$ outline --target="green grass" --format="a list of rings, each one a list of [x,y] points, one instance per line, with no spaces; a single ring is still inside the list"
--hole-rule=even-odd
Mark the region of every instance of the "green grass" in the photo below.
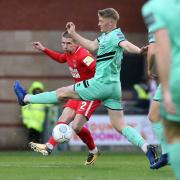
[[[0,152],[0,180],[175,180],[174,176],[170,168],[171,167],[165,167],[159,170],[151,171],[148,166],[148,162],[144,155],[140,154],[114,153],[104,152],[98,159],[94,166],[84,166],[84,162],[86,158],[86,153],[61,153],[53,154],[47,157],[42,156],[34,152]]]

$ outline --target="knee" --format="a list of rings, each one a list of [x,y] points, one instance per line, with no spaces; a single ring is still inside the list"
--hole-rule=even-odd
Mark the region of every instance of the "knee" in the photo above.
[[[77,133],[79,133],[81,131],[81,127],[77,124],[75,122],[72,126],[72,129]]]
[[[152,122],[158,122],[160,119],[159,106],[159,102],[153,102],[150,107],[148,115],[148,119]]]
[[[61,123],[70,124],[73,120],[74,117],[73,114],[72,114],[68,113],[70,114],[61,115],[58,120],[57,123]]]
[[[57,94],[59,99],[62,100],[66,99],[66,95],[67,89],[66,87],[62,87],[58,89],[57,90]]]
[[[158,112],[151,112],[151,110],[148,114],[148,119],[152,122],[156,122],[160,120],[159,118],[159,114],[156,113]]]
[[[148,116],[148,118],[152,123],[153,119],[153,116],[151,112],[149,112],[147,118]]]

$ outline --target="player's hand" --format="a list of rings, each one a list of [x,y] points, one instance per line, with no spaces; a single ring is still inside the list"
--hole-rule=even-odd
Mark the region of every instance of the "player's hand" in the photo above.
[[[141,47],[140,52],[140,54],[147,55],[148,47],[148,45],[146,46]]]
[[[66,28],[69,34],[73,34],[75,31],[75,24],[73,22],[69,22],[66,24]]]
[[[169,112],[171,114],[176,114],[176,110],[174,104],[173,104],[170,92],[165,92],[164,95],[164,106],[167,112]]]
[[[39,42],[33,42],[32,44],[34,48],[38,49],[39,50],[44,51],[45,47]]]

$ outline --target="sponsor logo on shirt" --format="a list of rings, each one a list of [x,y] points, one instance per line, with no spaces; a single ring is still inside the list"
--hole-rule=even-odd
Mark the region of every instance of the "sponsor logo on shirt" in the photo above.
[[[73,68],[69,67],[69,69],[74,79],[75,78],[80,78],[80,76],[77,69],[75,68]]]
[[[88,66],[95,60],[91,57],[89,56],[88,56],[82,61]]]

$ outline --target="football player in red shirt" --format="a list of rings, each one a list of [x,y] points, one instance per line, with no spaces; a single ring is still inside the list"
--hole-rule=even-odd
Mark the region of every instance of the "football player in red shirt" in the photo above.
[[[67,63],[70,71],[74,79],[75,83],[92,78],[94,76],[96,67],[96,61],[89,52],[89,51],[76,44],[72,38],[71,38],[67,32],[62,33],[62,43],[61,43],[64,53],[56,52],[44,47],[40,42],[33,42],[33,46],[37,49],[45,53],[54,60],[60,63]],[[83,126],[91,116],[97,107],[99,107],[102,102],[98,100],[92,101],[81,101],[73,99],[74,100],[69,100],[66,104],[64,109],[57,123],[57,124],[64,123],[68,124],[73,121],[72,128],[84,143],[88,146],[89,152],[85,165],[95,164],[94,163],[98,156],[99,152],[95,144],[91,134],[89,130]],[[45,144],[40,144],[32,142],[29,143],[31,148],[35,151],[42,153],[44,155],[50,154],[57,143],[51,135],[49,141]]]

